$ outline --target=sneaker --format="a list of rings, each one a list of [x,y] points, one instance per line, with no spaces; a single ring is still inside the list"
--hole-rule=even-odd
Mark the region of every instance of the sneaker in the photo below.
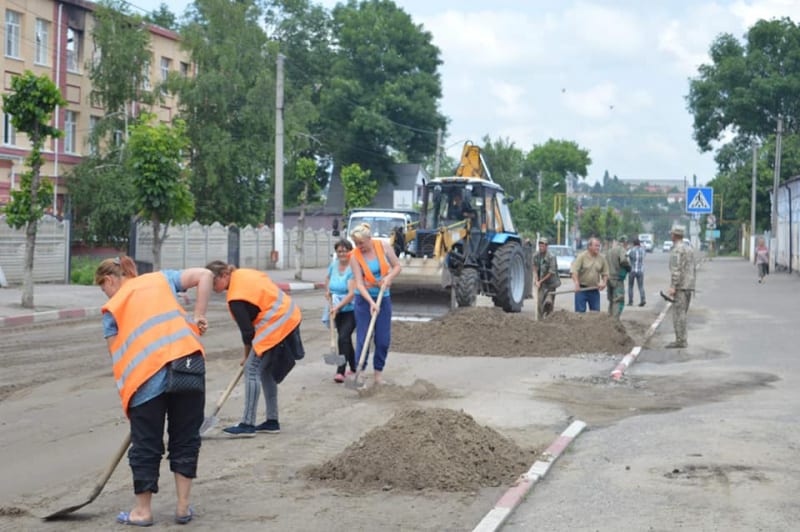
[[[254,430],[259,432],[275,434],[280,433],[280,426],[278,420],[268,420],[263,423],[256,426]]]
[[[254,436],[256,431],[257,430],[255,426],[247,424],[239,423],[239,424],[223,429],[223,432],[235,436]]]
[[[334,377],[334,381],[338,383],[343,383],[345,379],[344,375],[339,373],[337,373]]]
[[[630,301],[628,301],[628,306],[633,306],[634,304],[632,300]]]
[[[684,342],[680,342],[676,341],[674,342],[669,343],[664,347],[669,348],[686,348],[688,343]]]
[[[349,369],[348,368],[344,376],[350,376],[355,374],[355,372]]]
[[[646,305],[646,303],[647,302],[643,301],[637,306],[642,307]]]

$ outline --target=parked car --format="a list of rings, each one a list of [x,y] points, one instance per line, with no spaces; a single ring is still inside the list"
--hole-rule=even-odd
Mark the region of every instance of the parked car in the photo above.
[[[570,268],[572,263],[576,258],[574,250],[570,246],[562,245],[550,245],[547,250],[556,256],[559,276],[564,277],[568,277],[571,275]]]
[[[663,252],[667,252],[671,251],[673,244],[671,240],[667,240],[663,242],[662,249]]]

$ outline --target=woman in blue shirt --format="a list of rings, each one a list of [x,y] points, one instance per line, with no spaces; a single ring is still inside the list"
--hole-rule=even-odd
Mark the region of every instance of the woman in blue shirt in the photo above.
[[[341,239],[335,243],[336,258],[329,266],[326,278],[326,297],[329,303],[331,317],[334,321],[338,337],[338,352],[346,357],[346,363],[338,367],[334,379],[338,384],[345,381],[345,371],[348,365],[351,372],[356,372],[355,352],[352,340],[352,334],[356,327],[353,301],[355,293],[355,283],[350,263],[350,254],[353,245],[346,239]]]

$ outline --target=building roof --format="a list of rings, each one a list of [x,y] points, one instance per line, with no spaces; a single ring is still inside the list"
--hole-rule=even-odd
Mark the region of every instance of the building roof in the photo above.
[[[408,190],[414,193],[418,185],[422,185],[422,179],[429,179],[428,175],[422,165],[415,163],[401,163],[392,165],[394,173],[394,182],[388,181],[381,186],[376,194],[370,206],[390,209],[394,207],[394,190]],[[332,175],[325,206],[326,210],[342,212],[344,208],[344,193],[339,173]]]

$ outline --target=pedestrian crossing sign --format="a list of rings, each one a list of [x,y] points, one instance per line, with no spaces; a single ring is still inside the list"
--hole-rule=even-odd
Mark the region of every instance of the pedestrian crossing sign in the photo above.
[[[713,187],[687,187],[686,202],[686,212],[691,214],[712,213],[713,209]]]

